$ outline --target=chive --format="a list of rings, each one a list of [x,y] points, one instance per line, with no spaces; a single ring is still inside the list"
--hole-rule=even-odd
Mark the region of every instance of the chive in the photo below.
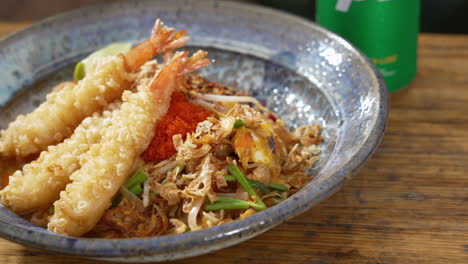
[[[265,194],[269,194],[271,192],[267,187],[266,185],[259,181],[254,180],[250,179],[248,179],[249,183],[253,186],[258,188],[261,192]]]
[[[246,178],[240,170],[238,166],[234,164],[232,164],[228,167],[228,171],[231,172],[232,176],[236,178],[236,179],[247,192],[252,196],[257,196],[257,195],[248,182]]]
[[[226,181],[230,182],[234,182],[237,181],[235,177],[231,175],[223,175],[223,177],[224,177]]]
[[[253,187],[257,187],[262,193],[266,194],[270,193],[270,190],[268,190],[267,186],[264,184],[262,182],[251,179],[247,179],[247,180]],[[231,182],[237,181],[235,177],[231,175],[223,175],[226,181]]]
[[[138,196],[140,196],[143,192],[143,190],[140,184],[137,184],[135,185],[128,190]]]
[[[242,202],[227,202],[211,203],[207,203],[204,207],[206,211],[210,211],[229,210],[240,210],[247,209],[251,206],[249,204],[244,201]]]
[[[270,187],[272,189],[278,190],[281,191],[288,191],[288,187],[287,187],[283,185],[271,183],[267,186]]]
[[[55,207],[53,205],[49,208],[48,213],[50,214],[54,214],[55,210]]]
[[[130,190],[136,185],[140,185],[145,182],[148,178],[147,174],[146,174],[145,170],[141,169],[139,169],[127,182],[125,185],[126,188]]]
[[[228,168],[228,170],[236,179],[241,185],[250,195],[255,197],[258,205],[260,205],[260,210],[262,210],[266,209],[266,206],[261,199],[257,194],[252,188],[252,187],[237,165],[233,164],[231,164]]]
[[[245,127],[245,123],[240,119],[237,119],[234,124],[234,128],[239,129],[237,128]]]
[[[245,203],[250,207],[254,208],[255,210],[259,211],[263,210],[261,206],[255,203],[248,201],[246,201],[238,199],[227,197],[218,197],[215,203]]]

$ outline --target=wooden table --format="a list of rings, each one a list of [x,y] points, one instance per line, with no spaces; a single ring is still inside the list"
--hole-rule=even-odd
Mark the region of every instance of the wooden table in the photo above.
[[[380,147],[359,173],[340,191],[313,209],[247,242],[206,255],[176,262],[183,263],[305,263],[313,264],[350,263],[415,263],[468,263],[468,36],[434,35],[420,34],[418,75],[413,83],[401,91],[391,94],[390,99],[391,108],[387,130]],[[30,249],[0,238],[0,263],[69,263],[84,264],[97,262]],[[0,24],[0,36],[19,29],[27,24]]]

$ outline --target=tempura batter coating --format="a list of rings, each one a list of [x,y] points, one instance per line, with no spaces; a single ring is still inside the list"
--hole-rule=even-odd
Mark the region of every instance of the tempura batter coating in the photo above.
[[[11,210],[19,214],[28,212],[39,209],[47,209],[59,198],[59,194],[70,181],[69,176],[75,171],[80,168],[80,157],[89,150],[92,145],[99,142],[101,138],[101,130],[111,125],[111,112],[121,105],[119,101],[108,106],[106,111],[101,114],[96,113],[91,117],[86,118],[75,130],[72,136],[56,146],[49,146],[47,151],[42,152],[40,156],[37,160],[25,165],[22,170],[18,170],[9,177],[9,184],[0,192],[1,198],[1,202]]]
[[[60,200],[54,203],[55,212],[49,222],[48,229],[55,232],[75,236],[80,236],[93,228],[104,212],[109,206],[112,198],[126,179],[136,158],[145,150],[153,136],[155,124],[160,117],[165,114],[169,106],[171,94],[176,87],[179,75],[208,65],[209,61],[201,59],[206,56],[206,52],[199,52],[190,59],[186,59],[187,53],[177,53],[174,57],[161,71],[149,86],[139,87],[139,91],[135,93],[125,92],[123,97],[124,102],[117,114],[113,115],[111,126],[104,130],[101,142],[92,146],[89,152],[84,156],[86,162],[81,169],[72,174],[71,179],[72,181],[60,195]]]
[[[76,127],[85,118],[91,115],[95,112],[100,111],[110,102],[121,96],[122,90],[127,88],[130,82],[129,76],[124,69],[123,59],[118,56],[113,56],[96,59],[86,77],[78,83],[68,83],[59,90],[48,95],[45,102],[29,114],[17,116],[17,119],[10,124],[7,130],[1,131],[0,153],[6,156],[11,156],[24,157],[45,150],[50,145],[55,144],[70,136]]]
[[[31,113],[18,116],[16,120],[10,123],[8,128],[0,133],[0,156],[11,157],[21,159],[44,150],[50,145],[56,144],[69,137],[84,118],[102,110],[105,106],[121,96],[123,91],[128,88],[132,80],[130,73],[137,71],[139,67],[156,55],[184,45],[189,38],[183,36],[187,31],[175,32],[173,28],[164,27],[161,21],[157,19],[152,32],[151,39],[141,43],[125,54],[101,58],[96,58],[90,62],[85,77],[76,83],[70,82],[47,96],[47,100]]]
[[[124,96],[125,102],[112,121],[113,125],[106,129],[100,144],[93,145],[90,150],[84,157],[87,161],[82,168],[71,175],[72,181],[60,195],[60,200],[54,203],[55,213],[48,226],[50,231],[77,236],[82,234],[93,227],[95,215],[104,210],[109,206],[110,200],[124,182],[135,159],[140,151],[143,151],[145,146],[138,143],[151,139],[152,135],[152,126],[156,120],[156,115],[150,115],[149,109],[153,114],[157,107],[146,92],[132,94],[125,91]]]

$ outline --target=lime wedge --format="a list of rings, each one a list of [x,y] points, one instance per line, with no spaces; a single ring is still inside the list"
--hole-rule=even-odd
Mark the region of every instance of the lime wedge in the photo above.
[[[124,53],[130,50],[132,46],[131,43],[123,42],[117,42],[119,43],[114,43],[100,49],[90,54],[85,60],[88,60],[93,58],[100,57],[116,55],[120,53]]]
[[[77,63],[75,67],[73,76],[75,81],[78,81],[84,78],[85,74],[85,64],[81,61]]]
[[[87,65],[91,59],[98,57],[103,57],[116,55],[120,53],[124,53],[130,50],[132,46],[132,44],[127,42],[117,42],[119,43],[114,43],[100,49],[92,53],[86,58],[76,64],[74,72],[74,81],[78,81],[84,78],[85,76]]]

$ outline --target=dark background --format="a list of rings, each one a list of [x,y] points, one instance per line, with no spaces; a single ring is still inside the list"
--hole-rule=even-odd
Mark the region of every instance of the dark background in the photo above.
[[[468,33],[468,0],[421,0],[421,32],[448,33]],[[25,21],[32,21],[40,19],[62,12],[99,3],[105,3],[124,0],[0,0],[0,21],[18,22]],[[300,15],[309,19],[314,20],[315,6],[315,0],[236,0],[239,2],[247,2],[265,5],[285,10]]]
[[[468,33],[468,0],[421,0],[421,24],[420,31],[423,32],[446,33]],[[314,21],[315,17],[315,0],[259,0],[254,2],[256,2],[273,7],[282,9],[308,18]],[[409,2],[414,0],[405,0]]]

